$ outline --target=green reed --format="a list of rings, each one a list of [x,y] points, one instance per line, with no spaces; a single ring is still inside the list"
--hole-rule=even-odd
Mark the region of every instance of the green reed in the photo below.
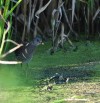
[[[15,8],[19,5],[22,0],[18,0],[13,6],[12,2],[13,4],[13,0],[7,0],[3,1],[5,0],[0,0],[0,56],[1,56],[7,44],[8,43],[5,43],[6,38],[9,39],[11,38],[11,33],[12,19],[12,14]],[[5,25],[7,25],[6,29],[5,26]],[[9,9],[10,7],[11,5],[11,9]],[[11,19],[8,19],[9,18]]]

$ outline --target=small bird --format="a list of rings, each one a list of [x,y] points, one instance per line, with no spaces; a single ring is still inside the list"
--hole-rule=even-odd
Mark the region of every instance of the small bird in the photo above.
[[[36,37],[35,39],[34,37],[34,40],[30,42],[26,43],[23,43],[23,46],[18,49],[15,51],[15,55],[17,60],[22,62],[23,63],[27,63],[31,60],[36,47],[40,44],[42,44],[42,39],[40,37]]]

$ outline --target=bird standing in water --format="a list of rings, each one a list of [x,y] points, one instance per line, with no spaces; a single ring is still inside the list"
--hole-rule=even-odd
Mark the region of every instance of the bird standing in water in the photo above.
[[[23,46],[18,49],[15,51],[15,55],[18,61],[21,61],[23,63],[30,63],[28,62],[32,59],[34,51],[35,51],[36,47],[40,44],[42,44],[42,39],[38,37],[37,37],[35,38],[34,39],[34,40],[30,42],[26,43],[23,43]]]

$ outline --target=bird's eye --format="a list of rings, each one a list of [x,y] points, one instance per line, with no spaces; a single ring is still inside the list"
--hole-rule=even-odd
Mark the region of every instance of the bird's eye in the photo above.
[[[41,42],[41,39],[37,39],[37,42]]]
[[[39,42],[39,39],[37,39],[37,42]]]

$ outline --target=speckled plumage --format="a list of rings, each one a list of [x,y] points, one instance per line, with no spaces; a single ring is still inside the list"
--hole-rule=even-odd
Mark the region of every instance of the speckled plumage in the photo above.
[[[42,40],[40,38],[36,37],[34,40],[28,43],[23,43],[23,46],[18,49],[15,51],[15,55],[18,61],[21,61],[22,63],[25,62],[27,63],[28,62],[32,59],[35,49],[37,45],[41,44]]]

